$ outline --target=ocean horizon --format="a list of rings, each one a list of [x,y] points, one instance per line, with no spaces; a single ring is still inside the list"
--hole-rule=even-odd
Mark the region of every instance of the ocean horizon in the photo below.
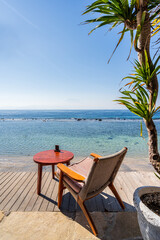
[[[0,120],[66,120],[64,119],[71,120],[141,120],[141,118],[133,113],[126,109],[122,110],[123,109],[114,109],[94,110],[90,109],[84,110],[74,109],[76,110],[71,110],[67,109],[69,110],[0,110]],[[160,120],[160,113],[158,112],[154,117],[155,120]]]

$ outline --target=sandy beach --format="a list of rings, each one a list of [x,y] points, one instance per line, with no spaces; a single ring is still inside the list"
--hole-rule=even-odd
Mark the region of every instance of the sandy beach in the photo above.
[[[37,171],[37,165],[33,160],[33,156],[0,156],[0,172],[4,172],[13,171],[17,172],[22,171],[26,172],[31,171],[29,172]],[[153,171],[154,173],[154,170],[152,166],[147,158],[143,159],[137,158],[133,158],[125,157],[125,158],[121,166],[120,171],[130,172],[131,171]],[[75,163],[85,158],[83,157],[76,157],[71,161],[71,163]],[[45,171],[51,171],[51,166],[47,166],[42,169]]]

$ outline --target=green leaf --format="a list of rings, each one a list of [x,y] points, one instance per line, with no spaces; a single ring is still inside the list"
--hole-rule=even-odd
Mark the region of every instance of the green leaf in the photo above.
[[[156,177],[160,179],[160,174],[156,173],[153,173],[157,176]]]
[[[122,32],[122,33],[118,42],[109,60],[108,59],[108,63],[109,63],[111,59],[117,48],[121,42],[124,36],[126,26],[125,28],[125,24]]]
[[[134,39],[133,30],[130,30],[131,41],[131,45],[129,55],[127,59],[128,60],[129,60],[131,53],[134,41],[132,40]]]

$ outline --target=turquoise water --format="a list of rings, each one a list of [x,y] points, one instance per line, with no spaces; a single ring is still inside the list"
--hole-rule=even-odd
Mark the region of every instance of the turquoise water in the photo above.
[[[135,116],[126,111],[115,110],[109,111],[95,111],[88,111],[0,111],[0,155],[11,156],[32,156],[37,152],[49,149],[53,149],[55,144],[59,144],[61,149],[65,149],[73,152],[77,156],[88,156],[92,151],[103,155],[113,153],[119,150],[124,146],[128,147],[128,157],[145,158],[148,156],[147,133],[143,125],[143,137],[145,138],[140,137],[140,120],[135,120]],[[159,136],[160,130],[159,120],[155,120]]]

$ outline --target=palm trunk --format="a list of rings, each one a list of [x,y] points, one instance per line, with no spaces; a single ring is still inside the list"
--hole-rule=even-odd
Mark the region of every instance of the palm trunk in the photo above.
[[[156,170],[156,171],[160,173],[160,164],[159,159],[158,146],[157,135],[157,131],[155,125],[153,121],[153,120],[152,118],[150,122],[146,121],[145,122],[147,128],[149,141],[148,140],[149,152],[149,157],[150,161]]]
[[[151,28],[148,11],[147,10],[148,0],[140,0],[140,4],[139,11],[137,15],[137,25],[141,24],[141,19],[143,10],[144,11],[146,11],[146,15],[145,19],[140,36],[138,40],[138,57],[140,64],[145,63],[145,58],[144,51],[146,50],[148,57],[148,59],[150,66],[153,66],[150,55],[150,46]],[[156,171],[160,173],[160,157],[158,151],[158,144],[157,131],[152,118],[149,122],[144,119],[147,128],[149,141],[148,140],[149,152],[149,159]],[[150,93],[149,105],[151,108],[152,103],[153,95],[156,92],[158,96],[158,80],[156,74],[151,80],[148,86],[147,87]]]

